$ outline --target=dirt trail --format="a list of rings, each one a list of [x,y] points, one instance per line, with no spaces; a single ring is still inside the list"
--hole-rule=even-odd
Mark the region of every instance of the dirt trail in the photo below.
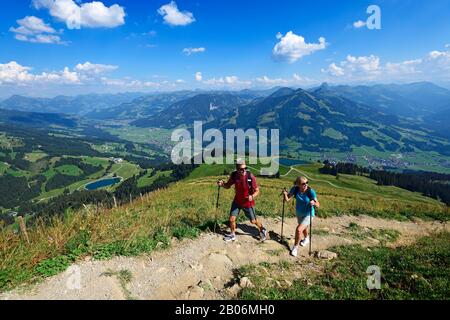
[[[218,299],[231,298],[237,293],[226,288],[233,275],[233,270],[245,264],[286,260],[301,264],[310,259],[307,248],[301,248],[298,258],[290,257],[287,247],[274,240],[268,240],[261,244],[256,237],[256,229],[245,223],[238,225],[237,235],[238,239],[235,243],[225,243],[222,239],[222,235],[214,233],[205,233],[194,240],[175,241],[170,249],[162,251],[156,251],[149,256],[131,258],[119,257],[106,261],[92,261],[88,258],[75,264],[66,272],[50,278],[32,287],[24,287],[0,295],[0,299],[209,299]],[[402,222],[379,219],[366,216],[345,216],[314,220],[314,230],[320,231],[313,238],[313,250],[318,251],[337,245],[344,245],[358,243],[369,246],[379,244],[378,240],[370,238],[356,240],[349,232],[349,223],[357,223],[363,230],[392,229],[399,231],[401,236],[392,246],[410,243],[421,236],[428,235],[444,229],[450,231],[449,226],[436,222]],[[293,235],[296,225],[296,219],[290,218],[285,221],[285,234],[291,246],[293,242]],[[106,276],[105,272],[118,272],[126,269],[131,276],[131,282],[124,284],[118,276]],[[280,233],[281,219],[264,219],[264,223],[269,230]],[[79,287],[74,280],[74,275],[80,275]]]

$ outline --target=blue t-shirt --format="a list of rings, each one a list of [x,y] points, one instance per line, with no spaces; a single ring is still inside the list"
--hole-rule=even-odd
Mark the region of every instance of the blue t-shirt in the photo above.
[[[296,193],[296,188],[298,191],[298,187],[294,187],[290,190],[289,194],[291,195],[295,195],[296,203],[296,212],[297,216],[308,216],[311,214],[314,218],[315,214],[315,210],[313,206],[312,211],[313,212],[310,212],[311,208],[310,203],[310,201],[318,199],[317,198],[316,192],[312,189],[310,189],[312,198],[314,199],[310,199],[308,196],[308,192],[302,193],[299,190],[297,194]]]

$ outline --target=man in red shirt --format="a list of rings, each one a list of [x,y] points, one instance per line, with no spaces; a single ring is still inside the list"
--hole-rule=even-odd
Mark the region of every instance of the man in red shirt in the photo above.
[[[231,207],[229,220],[230,224],[230,234],[224,237],[224,240],[228,242],[236,240],[235,234],[236,226],[236,218],[242,209],[251,222],[259,228],[261,242],[267,239],[267,231],[257,219],[255,213],[255,199],[259,194],[259,188],[256,181],[256,178],[247,170],[245,161],[239,161],[238,159],[236,166],[236,171],[231,174],[229,179],[225,184],[223,180],[218,180],[218,185],[227,189],[234,185],[235,187],[235,197]]]

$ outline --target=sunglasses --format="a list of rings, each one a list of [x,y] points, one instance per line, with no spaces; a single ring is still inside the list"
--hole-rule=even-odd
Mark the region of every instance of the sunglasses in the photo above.
[[[247,171],[246,170],[246,168],[239,168],[238,171],[243,172]]]
[[[308,182],[304,183],[300,184],[303,186],[308,185]]]

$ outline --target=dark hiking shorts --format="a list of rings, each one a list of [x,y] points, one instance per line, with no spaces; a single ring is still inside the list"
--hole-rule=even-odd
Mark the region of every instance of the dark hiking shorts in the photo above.
[[[243,210],[245,214],[250,221],[256,220],[256,216],[254,207],[248,208],[239,207],[235,202],[233,202],[231,208],[230,212],[230,216],[238,217],[240,210]]]

